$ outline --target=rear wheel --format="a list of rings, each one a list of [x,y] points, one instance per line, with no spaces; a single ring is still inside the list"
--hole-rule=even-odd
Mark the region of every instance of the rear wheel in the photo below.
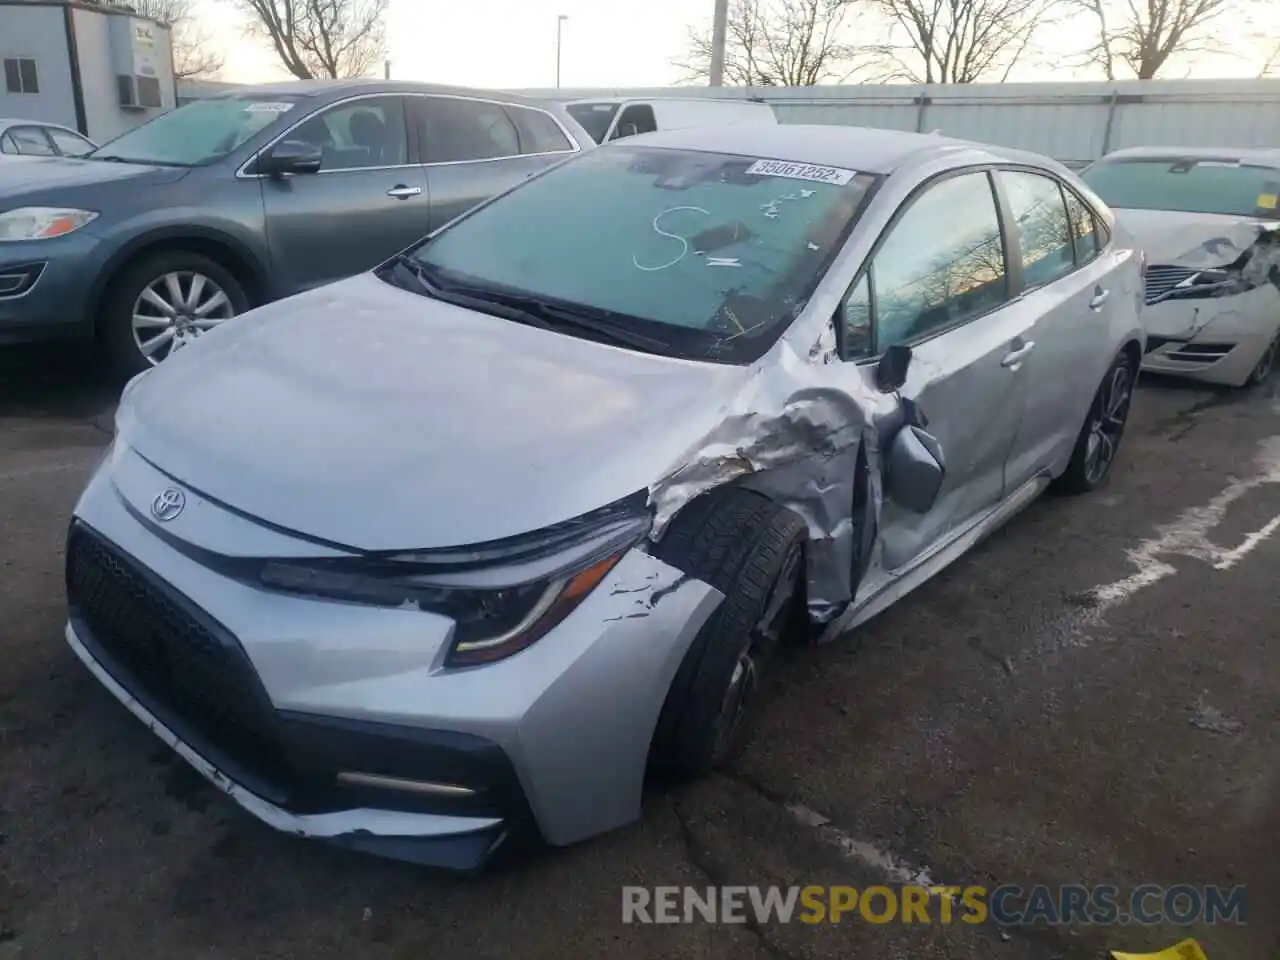
[[[218,262],[198,253],[183,251],[150,255],[127,267],[116,280],[104,306],[102,335],[105,347],[117,372],[127,377],[159,363],[223,321],[249,309],[248,298],[236,277]]]
[[[1123,351],[1115,360],[1098,388],[1084,424],[1081,429],[1067,469],[1053,484],[1054,490],[1074,494],[1089,492],[1101,485],[1108,475],[1116,457],[1127,422],[1136,376],[1136,363]]]
[[[723,592],[725,599],[698,633],[679,668],[664,703],[651,748],[651,765],[659,774],[677,780],[693,779],[732,759],[744,743],[756,710],[765,667],[778,644],[800,618],[806,526],[800,517],[757,493],[733,487],[695,500],[678,515],[654,551],[660,559]]]

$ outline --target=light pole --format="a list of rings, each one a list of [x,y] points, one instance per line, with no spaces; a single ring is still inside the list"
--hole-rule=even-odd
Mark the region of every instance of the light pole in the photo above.
[[[727,38],[728,0],[715,0],[712,41],[711,58],[709,68],[709,86],[714,87],[719,87],[723,85],[723,76],[726,44]]]
[[[562,29],[563,23],[568,19],[567,15],[561,14],[557,18],[556,43],[556,76],[555,87],[558,89],[561,85],[561,51]]]

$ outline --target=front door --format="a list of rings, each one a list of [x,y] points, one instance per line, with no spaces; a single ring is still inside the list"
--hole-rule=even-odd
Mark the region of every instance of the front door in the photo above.
[[[370,269],[429,233],[429,187],[422,167],[411,161],[403,97],[389,96],[361,98],[337,104],[309,118],[284,137],[321,146],[324,158],[320,173],[260,178],[272,262],[284,294],[294,293]]]
[[[947,466],[945,484],[932,511],[920,516],[886,498],[881,515],[882,564],[889,570],[900,569],[1000,500],[1005,493],[1004,466],[1022,418],[1028,390],[1025,361],[1029,339],[1029,315],[1009,299],[1004,243],[990,176],[983,170],[941,178],[909,202],[876,250],[848,298],[843,314],[846,359],[856,360],[862,351],[861,375],[874,380],[874,359],[892,344],[910,344],[914,357],[902,394],[915,400],[928,418],[928,430],[941,442]]]

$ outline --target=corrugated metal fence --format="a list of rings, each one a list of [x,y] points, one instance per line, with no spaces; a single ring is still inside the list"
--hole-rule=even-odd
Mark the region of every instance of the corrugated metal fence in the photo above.
[[[757,97],[771,104],[780,122],[855,125],[927,132],[937,130],[948,135],[1037,151],[1073,165],[1087,164],[1110,150],[1139,145],[1280,147],[1280,79],[1263,80],[1133,81],[1106,83],[991,84],[914,86],[904,85],[836,85],[799,88],[724,88],[686,87],[631,89],[547,89],[512,91],[550,99],[572,99],[596,97]]]

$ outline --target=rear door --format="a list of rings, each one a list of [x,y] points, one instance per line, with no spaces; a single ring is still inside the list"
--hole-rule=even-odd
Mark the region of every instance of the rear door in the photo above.
[[[981,512],[999,502],[1005,492],[1004,465],[1018,430],[1027,395],[1026,342],[1031,323],[1026,312],[1009,299],[1009,275],[1000,215],[991,175],[985,170],[968,170],[932,181],[898,212],[846,299],[841,318],[845,359],[860,363],[865,378],[874,375],[874,360],[891,344],[910,344],[915,356],[903,394],[918,401],[928,418],[928,429],[942,444],[947,464],[946,482],[933,509],[926,515],[914,514],[887,500],[881,515],[883,562],[890,571],[904,566]]]
[[[339,102],[304,120],[280,139],[304,141],[321,147],[324,159],[320,173],[260,179],[268,236],[273,264],[285,293],[297,292],[367,270],[424,236],[430,227],[426,176],[410,154],[404,102],[402,96],[373,96]]]
[[[1114,287],[1112,259],[1103,255],[1106,242],[1102,226],[1088,206],[1066,185],[1046,172],[1023,169],[1004,169],[997,174],[1011,210],[1011,245],[1017,249],[1021,264],[1020,302],[1036,319],[1029,339],[1036,345],[1027,360],[1028,392],[1026,410],[1007,465],[1007,481],[1013,486],[1062,462],[1072,450],[1086,412],[1084,408],[1097,385],[1099,359],[1110,363],[1111,312],[1125,295]]]
[[[409,98],[411,127],[426,168],[431,198],[430,223],[433,231],[488,198],[524,180],[542,168],[575,152],[578,148],[551,114],[539,108],[457,96],[427,95]]]

